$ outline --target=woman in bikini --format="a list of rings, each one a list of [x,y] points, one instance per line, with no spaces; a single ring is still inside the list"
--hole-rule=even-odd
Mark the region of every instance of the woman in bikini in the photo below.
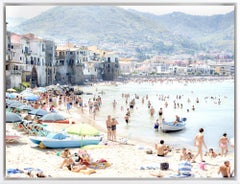
[[[229,138],[228,140],[227,135],[225,132],[222,137],[220,137],[219,141],[219,145],[221,149],[221,153],[222,157],[224,154],[226,156],[228,152],[228,148]]]

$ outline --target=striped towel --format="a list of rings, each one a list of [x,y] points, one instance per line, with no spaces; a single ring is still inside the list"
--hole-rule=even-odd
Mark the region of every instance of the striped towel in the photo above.
[[[178,168],[179,174],[184,175],[191,175],[191,170],[192,166],[190,162],[191,161],[181,161],[178,166]]]

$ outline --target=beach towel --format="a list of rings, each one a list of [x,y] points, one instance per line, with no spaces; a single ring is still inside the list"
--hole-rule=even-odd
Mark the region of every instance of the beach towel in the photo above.
[[[140,167],[139,169],[142,170],[159,170],[160,169],[160,165],[157,163],[153,163],[149,164],[141,166]]]
[[[184,175],[185,176],[190,175],[192,166],[190,162],[188,161],[183,161],[181,162],[180,162],[178,166],[178,170],[180,175]]]
[[[9,168],[8,170],[7,168],[7,173],[8,175],[11,174],[23,173],[25,172],[16,168]]]
[[[190,174],[185,174],[187,175],[183,174],[173,174],[165,177],[168,178],[187,178],[194,177],[194,175]]]

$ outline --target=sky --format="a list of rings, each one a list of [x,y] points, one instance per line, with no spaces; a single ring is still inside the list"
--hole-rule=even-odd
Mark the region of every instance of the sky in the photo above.
[[[203,5],[185,6],[181,5],[175,6],[169,6],[164,5],[160,6],[118,6],[125,9],[130,9],[128,8],[134,9],[140,11],[154,13],[159,15],[164,14],[171,13],[175,11],[182,12],[188,14],[195,15],[199,15],[210,16],[216,14],[223,14],[228,13],[234,10],[234,6],[230,5],[220,5],[216,6],[210,5]],[[20,18],[18,17],[20,17],[28,19],[38,15],[47,10],[54,7],[55,6],[5,6],[6,8],[6,17]]]

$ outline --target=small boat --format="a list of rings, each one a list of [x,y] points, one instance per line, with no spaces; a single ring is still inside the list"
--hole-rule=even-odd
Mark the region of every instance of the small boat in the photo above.
[[[167,122],[163,120],[163,121],[160,125],[160,129],[164,132],[172,132],[179,131],[185,129],[186,123],[187,118],[180,118],[180,121],[178,122],[174,125],[174,121],[168,122]]]
[[[69,135],[65,135],[62,133],[49,133],[46,137],[38,136],[30,136],[29,138],[33,143],[38,145],[42,148],[73,148],[80,147],[78,148],[88,145],[95,145],[99,144],[102,139],[102,137],[100,136],[83,136]]]

